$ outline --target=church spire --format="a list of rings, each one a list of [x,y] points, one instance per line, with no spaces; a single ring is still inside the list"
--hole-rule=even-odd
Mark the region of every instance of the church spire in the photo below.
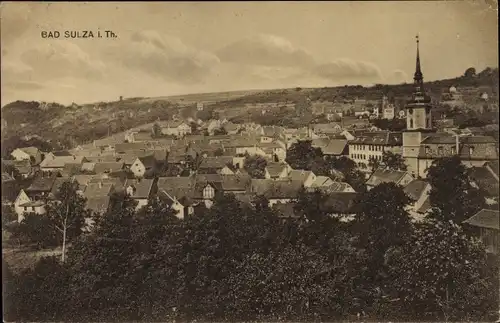
[[[417,47],[416,64],[416,68],[414,76],[414,82],[417,86],[421,87],[423,84],[423,75],[421,69],[420,61],[419,48],[419,37],[417,33],[416,40]]]

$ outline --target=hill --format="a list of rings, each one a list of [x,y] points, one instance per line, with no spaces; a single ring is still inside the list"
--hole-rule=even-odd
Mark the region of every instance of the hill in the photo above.
[[[378,84],[370,87],[353,86],[281,89],[264,91],[257,90],[181,95],[177,96],[148,98],[129,98],[111,102],[65,106],[55,103],[15,101],[2,107],[2,142],[13,136],[21,137],[36,134],[48,141],[59,146],[70,148],[78,144],[86,144],[110,134],[118,133],[137,126],[159,120],[170,120],[175,115],[185,118],[190,116],[207,120],[221,114],[231,119],[243,121],[249,118],[271,124],[275,120],[283,120],[292,124],[300,124],[311,120],[310,116],[294,115],[294,111],[285,109],[276,112],[273,119],[270,115],[263,116],[255,109],[249,109],[247,105],[276,102],[302,104],[306,98],[312,101],[351,101],[355,99],[378,100],[385,94],[392,101],[403,104],[413,91],[413,84],[386,85]],[[470,73],[456,78],[436,81],[426,83],[426,89],[432,97],[439,98],[442,92],[452,86],[460,88],[488,88],[493,100],[498,100],[498,68],[488,68],[478,74]],[[205,107],[203,111],[197,111],[196,103],[204,103]]]

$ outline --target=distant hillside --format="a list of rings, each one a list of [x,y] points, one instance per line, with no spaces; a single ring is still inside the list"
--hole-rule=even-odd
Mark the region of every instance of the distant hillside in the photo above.
[[[379,84],[371,87],[353,86],[314,88],[297,88],[260,91],[256,90],[182,95],[168,97],[146,98],[130,98],[112,102],[103,102],[91,104],[65,106],[55,103],[50,104],[35,102],[16,101],[2,107],[2,141],[14,136],[22,137],[28,135],[37,134],[47,140],[65,147],[89,143],[96,139],[157,120],[170,120],[175,115],[182,117],[190,116],[207,119],[217,115],[214,111],[229,111],[246,104],[276,102],[287,102],[302,104],[305,98],[315,101],[319,100],[336,101],[359,99],[378,100],[385,94],[392,100],[403,102],[410,96],[414,89],[412,84],[386,85]],[[492,100],[498,100],[498,87],[499,81],[498,68],[488,68],[476,75],[468,70],[463,76],[451,79],[435,81],[426,83],[426,88],[431,96],[438,98],[444,89],[454,86],[458,88],[473,87],[489,87]],[[249,112],[243,110],[231,115],[242,120],[248,118]],[[307,116],[290,116],[298,121],[309,120]],[[199,102],[204,103],[205,107],[204,111],[197,111],[196,106]],[[280,113],[292,113],[285,110]]]

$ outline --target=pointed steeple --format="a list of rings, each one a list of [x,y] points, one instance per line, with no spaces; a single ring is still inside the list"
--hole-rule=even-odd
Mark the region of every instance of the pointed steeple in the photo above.
[[[414,80],[415,84],[419,86],[423,85],[423,75],[421,69],[420,61],[419,48],[419,37],[417,33],[416,39],[417,47],[416,64],[416,68],[414,76]]]

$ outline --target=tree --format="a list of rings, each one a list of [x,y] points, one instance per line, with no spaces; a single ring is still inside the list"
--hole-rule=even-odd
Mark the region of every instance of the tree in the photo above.
[[[369,163],[368,165],[371,169],[372,173],[380,167],[380,163],[379,160],[374,157],[370,157],[369,159]]]
[[[218,128],[214,130],[214,135],[227,135],[227,130],[226,132],[225,128],[221,127],[222,128]]]
[[[265,178],[265,170],[267,165],[267,161],[261,156],[255,155],[249,156],[251,155],[245,154],[244,168],[252,178],[263,179]]]
[[[476,76],[476,69],[473,67],[471,67],[467,69],[464,73],[464,77],[467,78],[471,78]]]
[[[394,286],[402,308],[411,313],[412,318],[418,316],[424,320],[429,319],[447,321],[451,320],[486,321],[491,319],[491,314],[495,315],[498,308],[498,263],[487,264],[484,248],[478,241],[467,237],[460,227],[452,222],[431,220],[425,223],[418,228],[401,248],[395,252],[390,262]]]
[[[405,171],[407,170],[407,166],[404,159],[401,154],[394,153],[390,151],[384,151],[382,155],[382,164],[387,168],[392,170]]]
[[[376,186],[371,190],[361,195],[356,211],[355,227],[357,231],[359,239],[359,245],[370,253],[372,269],[377,270],[382,264],[385,254],[389,248],[402,245],[412,229],[408,212],[405,210],[410,202],[409,198],[404,192],[401,187],[393,183],[383,183]]]
[[[65,262],[66,248],[66,242],[80,235],[85,224],[85,219],[90,218],[90,211],[86,207],[86,200],[77,193],[78,185],[76,182],[64,182],[56,194],[56,200],[48,202],[46,206],[46,217],[51,220],[54,226],[62,235],[62,262]]]
[[[287,156],[286,161],[293,169],[297,169],[310,170],[317,157],[322,158],[323,154],[320,148],[316,148],[312,147],[312,140],[303,140],[293,143],[287,151]]]
[[[152,132],[152,137],[155,138],[161,137],[162,133],[161,128],[158,123],[155,122],[153,125]]]
[[[430,203],[434,210],[429,216],[436,217],[445,221],[452,220],[457,223],[461,223],[484,207],[485,202],[484,197],[479,190],[471,186],[469,177],[466,168],[461,162],[459,156],[443,158],[434,161],[428,171],[427,178],[431,186],[431,190],[429,194]]]

